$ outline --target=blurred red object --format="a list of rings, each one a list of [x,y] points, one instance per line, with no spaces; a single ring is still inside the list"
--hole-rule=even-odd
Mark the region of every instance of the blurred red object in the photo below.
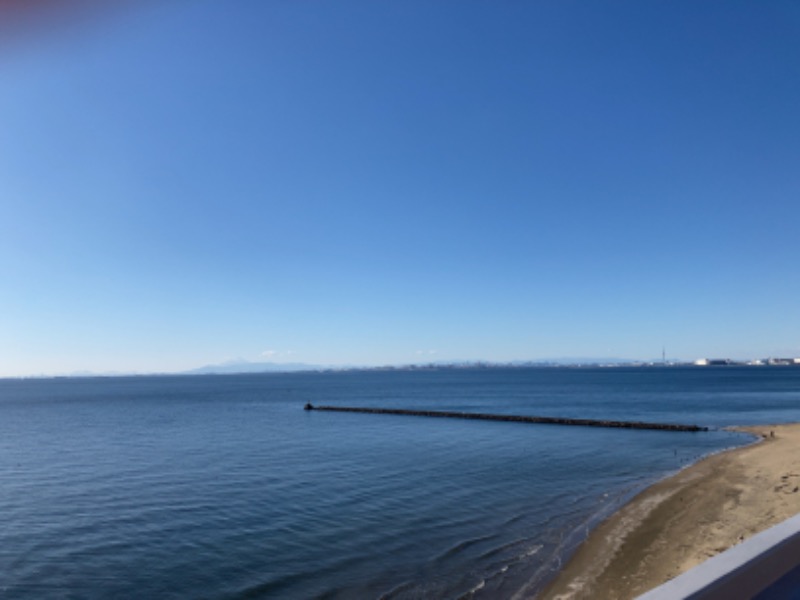
[[[75,17],[84,17],[94,13],[101,8],[109,8],[120,3],[101,2],[100,0],[0,0],[0,27],[5,28],[20,26],[36,26],[42,24],[46,25],[58,21]]]
[[[8,43],[30,38],[37,40],[62,27],[87,22],[92,18],[110,13],[115,9],[133,5],[133,3],[117,1],[112,2],[97,0],[0,0],[0,50],[5,50]]]

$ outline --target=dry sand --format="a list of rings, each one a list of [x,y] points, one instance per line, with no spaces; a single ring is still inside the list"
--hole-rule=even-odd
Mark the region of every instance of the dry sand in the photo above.
[[[536,599],[625,599],[634,598],[757,533],[800,512],[800,424],[739,428],[764,438],[761,443],[714,455],[647,489],[594,530],[562,572]]]

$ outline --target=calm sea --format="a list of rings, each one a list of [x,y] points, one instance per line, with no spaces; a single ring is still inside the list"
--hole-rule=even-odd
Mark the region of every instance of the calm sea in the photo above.
[[[536,590],[595,523],[644,486],[712,452],[749,441],[747,437],[717,429],[727,425],[800,421],[800,368],[690,368],[537,369],[311,373],[220,376],[0,380],[0,596],[7,598],[513,598]],[[636,431],[376,415],[304,412],[305,402],[313,403],[690,423],[713,426],[709,433]]]

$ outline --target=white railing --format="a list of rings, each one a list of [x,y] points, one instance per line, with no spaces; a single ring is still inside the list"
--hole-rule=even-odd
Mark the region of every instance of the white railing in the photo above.
[[[800,566],[800,513],[798,515],[752,537],[660,586],[640,596],[637,600],[729,600],[753,598],[789,573]]]

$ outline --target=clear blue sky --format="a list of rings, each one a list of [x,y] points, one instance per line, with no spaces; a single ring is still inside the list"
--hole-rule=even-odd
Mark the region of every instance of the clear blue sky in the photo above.
[[[378,364],[467,359],[502,361],[578,356],[650,359],[666,351],[672,358],[800,356],[800,4],[794,1],[520,2],[178,0],[146,3],[85,20],[35,28],[0,44],[0,376],[77,371],[172,371],[233,359],[334,364]]]

